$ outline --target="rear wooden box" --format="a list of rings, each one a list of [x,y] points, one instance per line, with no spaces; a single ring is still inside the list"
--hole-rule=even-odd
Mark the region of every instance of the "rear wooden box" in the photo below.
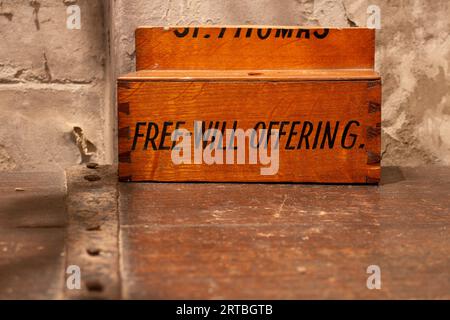
[[[139,28],[136,32],[137,72],[118,78],[119,150],[119,177],[121,181],[190,181],[360,183],[377,184],[380,178],[381,116],[381,84],[379,75],[374,72],[374,30],[357,28],[343,29],[262,28],[242,27],[205,27],[201,28]],[[175,164],[172,156],[177,143],[170,140],[175,129],[183,129],[195,135],[194,123],[200,124],[202,134],[209,129],[216,129],[225,136],[226,129],[270,129],[279,133],[279,156],[277,166],[270,174],[262,174],[262,170],[275,164],[249,163],[247,148],[245,163],[226,162],[226,147],[224,142],[223,163],[207,164],[202,158],[194,159],[195,150],[192,150],[192,161]],[[206,150],[209,146],[206,142],[201,149]]]

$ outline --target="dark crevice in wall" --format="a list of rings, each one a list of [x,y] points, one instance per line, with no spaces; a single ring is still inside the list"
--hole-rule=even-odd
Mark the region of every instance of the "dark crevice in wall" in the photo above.
[[[41,5],[39,1],[35,0],[30,0],[29,4],[33,9],[33,16],[36,29],[38,31],[40,30],[39,13],[40,7]]]

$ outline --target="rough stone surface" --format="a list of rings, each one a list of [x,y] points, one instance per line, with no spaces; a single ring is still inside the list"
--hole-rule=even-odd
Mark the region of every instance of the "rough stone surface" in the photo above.
[[[41,84],[20,84],[14,85],[0,86],[0,94],[2,101],[2,111],[0,115],[0,136],[2,140],[0,147],[0,169],[14,169],[27,171],[34,170],[42,170],[44,165],[48,169],[59,171],[74,163],[89,162],[103,157],[103,133],[102,120],[99,116],[99,109],[102,104],[102,99],[95,88],[85,85],[67,85],[55,84],[50,86]],[[85,152],[77,139],[76,128],[81,128],[87,147]],[[89,151],[95,152],[89,157]]]
[[[0,92],[7,93],[8,98],[0,100],[2,115],[2,134],[0,138],[0,170],[15,170],[25,166],[41,169],[91,160],[107,163],[113,162],[115,151],[115,125],[114,80],[117,75],[133,71],[135,62],[134,29],[141,25],[234,25],[238,24],[327,26],[342,27],[366,26],[368,17],[367,8],[371,5],[380,6],[382,23],[377,35],[377,69],[383,76],[383,165],[395,165],[450,164],[450,78],[449,74],[450,50],[450,3],[446,0],[408,0],[400,1],[378,0],[233,0],[223,1],[201,0],[136,0],[132,3],[124,0],[49,0],[45,1],[27,0],[0,0]],[[81,8],[82,30],[66,29],[66,6],[77,3]],[[83,148],[83,137],[78,142],[67,138],[74,125],[80,128],[88,142],[96,148]],[[19,94],[25,94],[27,101],[35,106],[26,112]],[[28,124],[28,135],[22,136],[16,128],[23,127]],[[57,111],[56,122],[42,116]],[[66,103],[60,107],[52,100]]]
[[[67,166],[86,161],[73,135],[74,127],[81,128],[95,149],[88,158],[101,162],[106,162],[104,136],[106,43],[103,23],[104,9],[103,2],[99,0],[66,1],[60,0],[33,1],[27,0],[2,0],[0,4],[0,122],[0,170],[61,170]],[[67,6],[73,3],[79,4],[81,11],[81,30],[70,30],[66,28]]]
[[[450,164],[450,22],[450,2],[445,0],[441,1],[434,0],[422,1],[383,2],[380,6],[384,14],[382,28],[378,43],[378,52],[379,68],[384,80],[383,131],[385,164],[397,164],[414,166],[426,163],[435,163]]]
[[[369,16],[367,8],[371,5],[377,5],[381,10],[381,29],[377,33],[377,70],[381,72],[383,79],[383,165],[398,165],[413,166],[434,163],[450,165],[450,77],[449,73],[450,53],[450,3],[446,0],[369,1],[365,0],[287,0],[280,1],[260,0],[247,1],[237,0],[222,1],[202,0],[138,1],[132,7],[126,0],[116,0],[113,12],[113,20],[115,27],[114,40],[116,68],[119,73],[125,73],[134,70],[134,45],[133,32],[137,26],[144,25],[247,24],[274,25],[297,25],[345,27],[366,26]]]
[[[0,17],[0,33],[2,44],[1,48],[0,77],[2,83],[14,83],[30,81],[34,82],[57,83],[91,83],[97,80],[102,80],[105,60],[103,33],[101,20],[103,15],[101,1],[78,1],[82,11],[82,30],[70,30],[66,28],[66,6],[62,0],[50,0],[38,2],[19,0],[21,1],[2,0],[2,10],[12,13],[11,20]]]

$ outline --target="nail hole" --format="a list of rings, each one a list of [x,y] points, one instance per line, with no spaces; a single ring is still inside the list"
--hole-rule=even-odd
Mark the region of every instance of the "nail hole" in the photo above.
[[[259,72],[248,72],[249,77],[250,76],[254,76],[263,75],[263,73]]]
[[[92,169],[96,169],[100,166],[96,163],[87,163],[86,166],[87,168]]]
[[[93,181],[97,181],[101,180],[101,177],[97,175],[87,175],[83,177],[85,178],[83,179],[93,182]]]
[[[90,226],[85,229],[88,231],[99,231],[101,230],[101,226],[99,225],[93,225],[95,226]]]
[[[86,281],[86,286],[88,290],[88,291],[93,292],[102,292],[104,289],[103,285],[97,280]]]
[[[96,248],[89,248],[86,250],[89,255],[92,256],[99,256],[101,252],[101,250]]]

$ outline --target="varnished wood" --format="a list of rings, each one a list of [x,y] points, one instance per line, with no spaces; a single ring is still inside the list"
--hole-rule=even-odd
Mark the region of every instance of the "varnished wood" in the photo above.
[[[106,290],[88,295],[83,298],[108,298],[108,288],[120,288],[113,297],[127,299],[450,299],[450,247],[449,243],[450,167],[428,167],[412,168],[384,167],[380,187],[362,186],[279,184],[237,184],[167,183],[115,184],[116,173],[113,167],[89,166],[97,169],[87,170],[83,165],[66,175],[70,189],[67,197],[63,173],[0,173],[0,299],[51,299],[66,298],[65,263],[89,263],[89,268],[81,270],[83,282],[95,272],[98,279],[108,279]],[[382,290],[368,290],[366,286],[368,265],[378,265],[381,269]],[[113,268],[104,268],[105,259],[120,259],[119,277]],[[96,174],[102,177],[89,188],[85,188],[87,174]],[[118,244],[119,255],[109,250],[95,257],[96,249],[111,248],[111,243]],[[80,231],[66,235],[66,208],[75,215],[67,221],[69,229]],[[74,187],[79,191],[79,199],[66,201]],[[102,233],[107,232],[110,240],[103,242]],[[99,247],[86,246],[86,238]],[[64,255],[64,247],[72,249]]]
[[[381,154],[381,78],[374,70],[375,31],[364,28],[326,29],[316,28],[254,26],[216,27],[141,27],[136,30],[136,72],[118,78],[119,150],[119,181],[183,181],[276,182],[367,183],[374,184],[379,182]],[[174,165],[171,151],[180,140],[173,144],[169,138],[174,129],[168,127],[180,124],[192,133],[195,121],[200,121],[205,129],[220,129],[223,136],[231,123],[234,129],[277,129],[281,130],[279,169],[272,175],[261,175],[262,165],[222,164],[207,165],[197,160]],[[158,148],[151,134],[152,126],[161,133]],[[349,135],[359,140],[348,148],[345,143]],[[326,137],[341,142],[339,146],[329,140],[326,148]],[[297,147],[289,143],[294,136],[298,138]],[[248,160],[249,148],[240,146],[239,151],[244,149]],[[309,139],[314,139],[314,146],[309,149]],[[320,133],[322,124],[329,133]],[[167,136],[171,147],[163,145]],[[146,135],[139,131],[141,127],[147,128]],[[284,125],[288,126],[289,133],[283,131]],[[225,163],[225,156],[216,161]],[[352,123],[355,129],[349,133]],[[296,125],[302,126],[297,133]],[[147,148],[151,139],[151,149]]]
[[[64,299],[117,299],[121,297],[121,288],[119,270],[118,230],[119,226],[117,207],[117,183],[116,168],[109,166],[75,166],[66,170],[67,182],[67,196],[68,226],[66,240],[66,268],[75,265],[81,268],[81,289],[73,290],[64,287]]]
[[[162,183],[120,184],[120,207],[123,293],[126,299],[450,299],[450,247],[449,236],[450,220],[450,171],[448,167],[399,168],[389,167],[384,169],[380,187],[362,186],[348,186],[249,184],[168,184]],[[365,286],[369,275],[366,271],[369,265],[378,265],[381,269],[381,290],[370,290]]]
[[[64,269],[65,261],[64,257],[66,228],[65,178],[63,172],[0,172],[0,300],[9,299],[61,299],[65,273]]]
[[[349,81],[314,79],[309,75],[308,80],[282,81],[283,75],[273,81],[254,80],[248,76],[239,81],[203,80],[192,78],[188,81],[165,81],[142,78],[138,80],[132,77],[119,79],[119,83],[128,82],[127,88],[119,87],[118,93],[119,105],[119,132],[130,129],[130,136],[119,136],[119,176],[132,181],[183,181],[294,182],[351,183],[377,183],[380,175],[380,130],[376,129],[381,122],[381,110],[374,110],[369,105],[381,103],[381,87],[379,76],[372,72],[365,72],[364,77],[371,75],[370,80],[362,78]],[[288,150],[287,134],[280,139],[280,162],[278,174],[271,176],[262,176],[260,172],[263,165],[228,164],[224,165],[190,164],[174,165],[171,159],[171,150],[155,150],[151,147],[145,149],[146,127],[141,128],[142,132],[136,130],[138,122],[156,122],[160,133],[164,122],[172,122],[171,134],[177,121],[184,121],[183,128],[193,132],[193,123],[197,121],[220,121],[228,123],[228,130],[235,120],[239,129],[253,129],[258,122],[263,122],[268,126],[271,121],[279,122],[286,121],[291,124],[285,128],[289,133],[295,120],[301,123],[295,130],[301,131],[302,125],[309,120],[317,130],[320,122],[340,123],[334,147],[320,147],[323,136],[319,135],[319,144],[313,147],[313,135],[309,138],[310,147],[308,150],[304,140],[300,149]],[[341,144],[345,124],[357,121],[351,128],[351,133],[359,136],[351,149],[345,149]],[[301,137],[299,131],[290,145],[298,147]],[[133,146],[137,132],[145,136],[137,139],[137,144]],[[171,146],[170,135],[165,144]],[[162,134],[156,141],[160,143]]]
[[[143,70],[135,72],[119,77],[118,81],[119,87],[123,88],[130,89],[130,81],[134,82],[153,81],[244,81],[248,80],[253,81],[321,81],[325,80],[338,81],[365,80],[375,80],[380,78],[379,74],[370,69],[318,69],[314,70],[294,69],[289,70]]]
[[[272,26],[252,26],[222,27],[207,26],[190,28],[178,27],[141,27],[136,30],[136,70],[171,69],[278,69],[329,69],[333,68],[342,69],[350,68],[361,69],[373,69],[374,63],[375,30],[360,28],[328,29]]]

